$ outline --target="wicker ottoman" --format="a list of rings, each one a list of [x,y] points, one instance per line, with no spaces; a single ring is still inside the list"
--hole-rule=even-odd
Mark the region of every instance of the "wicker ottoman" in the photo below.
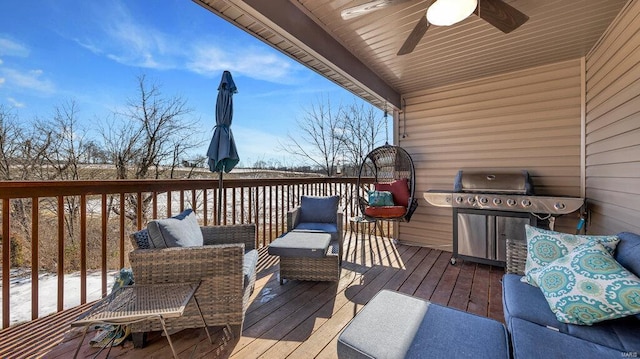
[[[368,358],[384,359],[407,358],[510,358],[507,333],[503,324],[494,320],[439,305],[401,293],[387,290],[383,290],[376,294],[370,301],[345,328],[338,338],[337,350],[339,359]]]
[[[283,284],[284,279],[295,280],[322,281],[338,281],[340,277],[339,245],[337,241],[331,241],[331,235],[327,233],[317,232],[291,231],[276,240],[269,245],[268,252],[271,255],[276,255],[280,257],[280,284]]]

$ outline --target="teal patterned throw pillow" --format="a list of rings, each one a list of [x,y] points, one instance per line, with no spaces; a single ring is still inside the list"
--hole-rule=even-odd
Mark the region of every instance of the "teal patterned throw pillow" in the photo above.
[[[394,206],[393,197],[392,193],[389,191],[369,191],[368,201],[370,206]]]
[[[536,280],[556,318],[561,322],[582,325],[589,325],[606,320],[619,318],[640,313],[640,279],[628,271],[616,261],[603,244],[596,242],[592,242],[575,248],[570,254],[554,261],[536,273]]]
[[[534,277],[535,273],[557,259],[567,255],[575,248],[586,243],[593,242],[601,242],[612,255],[620,239],[615,236],[604,236],[574,235],[547,230],[525,225],[526,236],[527,240],[527,256],[525,264],[525,276],[522,281],[537,287]]]

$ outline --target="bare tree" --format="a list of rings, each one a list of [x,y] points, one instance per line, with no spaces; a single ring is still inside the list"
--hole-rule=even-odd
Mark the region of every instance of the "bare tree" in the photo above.
[[[196,121],[188,117],[192,111],[187,105],[187,101],[180,96],[164,97],[161,92],[161,87],[156,84],[149,84],[145,76],[141,75],[137,79],[137,97],[130,99],[124,111],[116,112],[111,120],[101,127],[100,131],[107,151],[110,155],[117,169],[117,178],[124,179],[131,177],[136,179],[153,178],[159,178],[166,167],[170,172],[177,167],[190,151],[203,143],[198,137],[199,130]]]
[[[112,118],[99,127],[106,150],[115,166],[118,179],[134,178],[139,179],[168,177],[173,178],[175,171],[191,150],[201,145],[203,141],[197,134],[201,132],[196,121],[189,117],[192,111],[187,105],[186,100],[179,96],[167,97],[163,96],[160,85],[148,82],[144,75],[137,76],[137,96],[130,99],[124,111],[115,112]],[[130,210],[125,215],[132,220],[136,220],[137,201],[134,196],[128,196],[127,200]],[[147,214],[146,209],[152,198],[148,196],[143,199],[143,213]],[[115,211],[119,211],[115,205],[110,207]]]
[[[365,105],[354,102],[343,111],[344,116],[342,133],[339,138],[343,142],[344,153],[342,157],[344,173],[348,175],[357,175],[357,170],[364,157],[380,143],[380,136],[386,125],[376,114],[375,108],[371,106],[365,107]]]
[[[329,99],[324,100],[322,98],[311,104],[309,109],[306,110],[302,118],[297,120],[297,124],[301,135],[287,134],[287,143],[280,143],[280,147],[285,151],[289,153],[309,161],[314,164],[322,168],[324,172],[327,176],[331,176],[335,173],[338,160],[344,146],[344,141],[340,140],[344,120],[342,114],[343,111],[341,106],[333,108]]]
[[[341,161],[348,175],[354,175],[362,158],[380,142],[380,135],[385,125],[376,114],[375,107],[355,103],[347,107],[340,105],[333,108],[330,100],[320,100],[310,105],[310,109],[305,111],[303,118],[297,121],[298,128],[302,135],[287,134],[288,142],[279,146],[286,152],[297,156],[321,168],[326,175],[330,176],[336,173],[337,166]]]

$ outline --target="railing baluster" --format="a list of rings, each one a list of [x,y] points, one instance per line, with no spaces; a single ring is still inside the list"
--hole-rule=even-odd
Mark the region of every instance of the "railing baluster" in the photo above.
[[[184,190],[181,190],[180,193],[179,202],[179,206],[180,212],[183,212],[184,210],[184,202],[185,198],[184,194]]]
[[[157,199],[158,193],[159,192],[155,191],[152,194],[152,217],[153,219],[157,219],[158,217],[158,203]]]
[[[102,194],[102,222],[101,251],[101,291],[102,297],[106,296],[107,292],[107,239],[108,221],[107,202],[107,198],[106,194]],[[120,230],[123,231],[124,229],[124,198],[125,198],[124,193],[120,193],[120,216],[119,220],[120,226]]]
[[[57,296],[57,311],[62,311],[64,306],[64,246],[65,242],[64,237],[64,202],[63,204],[64,196],[57,196],[58,226],[58,242],[57,283],[57,287],[58,291]]]
[[[206,226],[208,225],[208,213],[207,190],[205,187],[203,190],[202,188],[203,198],[203,225]]]
[[[2,305],[3,323],[3,328],[9,327],[10,321],[10,269],[11,265],[10,260],[11,260],[10,245],[10,199],[6,198],[2,200],[2,250],[2,297],[3,301]]]
[[[32,248],[31,269],[31,309],[32,314],[31,316],[32,320],[39,318],[39,279],[38,281],[39,275],[39,198],[35,197],[31,198],[32,203],[31,244]]]
[[[87,274],[87,260],[86,256],[87,236],[87,212],[86,205],[87,199],[85,193],[80,196],[80,241],[80,300],[81,304],[85,304],[87,299],[87,284],[86,280]]]
[[[235,187],[233,187],[231,188],[232,192],[232,224],[236,224],[236,192],[237,188]]]
[[[171,207],[172,201],[172,193],[171,191],[167,191],[167,200],[166,217],[171,217],[172,215],[172,211]]]
[[[245,223],[245,187],[240,187],[240,223],[243,224]]]

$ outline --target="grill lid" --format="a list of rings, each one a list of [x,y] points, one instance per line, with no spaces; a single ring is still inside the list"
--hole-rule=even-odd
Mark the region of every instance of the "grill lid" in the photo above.
[[[454,183],[454,192],[489,193],[518,194],[529,195],[533,195],[533,185],[528,171],[524,170],[519,173],[502,173],[472,172],[464,171],[460,170],[457,174]]]

